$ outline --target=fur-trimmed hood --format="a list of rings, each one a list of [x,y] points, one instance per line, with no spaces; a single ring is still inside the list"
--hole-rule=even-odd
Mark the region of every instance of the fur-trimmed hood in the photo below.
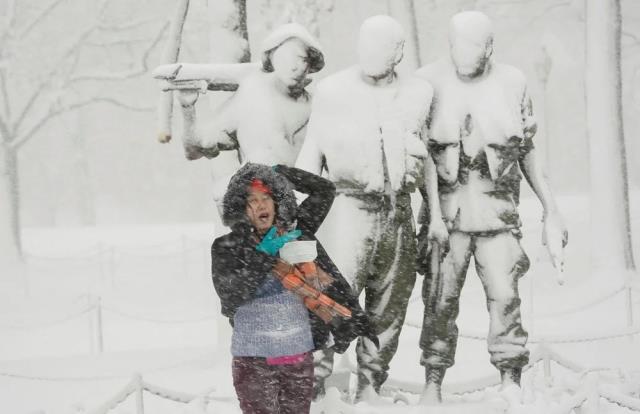
[[[244,226],[251,226],[246,214],[246,201],[250,184],[253,179],[259,179],[271,189],[273,199],[276,205],[276,223],[283,227],[287,227],[294,222],[297,212],[297,206],[292,184],[283,176],[277,173],[269,166],[259,164],[247,163],[232,176],[223,199],[223,214],[222,219],[224,224],[233,229]]]

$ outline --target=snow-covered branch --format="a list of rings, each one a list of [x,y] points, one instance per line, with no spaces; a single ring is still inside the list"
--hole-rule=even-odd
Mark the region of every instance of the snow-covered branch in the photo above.
[[[537,13],[530,19],[529,24],[533,23],[537,20],[546,16],[554,10],[559,8],[571,6],[572,2],[569,0],[560,1],[550,4]]]
[[[23,135],[16,139],[11,145],[16,149],[20,148],[32,138],[51,120],[63,114],[92,104],[101,103],[106,103],[127,109],[128,110],[139,112],[151,112],[155,108],[149,107],[141,107],[130,105],[117,99],[109,97],[96,97],[90,99],[63,106],[57,105],[52,105],[46,115],[41,118]]]
[[[89,40],[85,42],[86,47],[87,46],[100,48],[104,48],[118,46],[129,46],[133,44],[146,44],[153,41],[153,38],[145,37],[138,37],[136,38],[116,39],[101,41]]]
[[[39,14],[28,23],[27,23],[25,28],[20,32],[19,37],[22,38],[26,37],[30,32],[58,6],[66,0],[53,0],[48,6],[41,10]]]
[[[45,125],[51,120],[65,112],[65,111],[60,109],[56,110],[50,108],[49,112],[33,125],[32,128],[19,138],[15,139],[11,144],[11,145],[16,151],[21,147],[27,142]]]
[[[0,135],[1,135],[4,142],[8,142],[10,137],[10,133],[7,125],[3,117],[0,117]]]
[[[67,110],[73,110],[86,105],[98,103],[106,103],[129,110],[137,112],[152,112],[156,109],[151,106],[135,106],[111,97],[97,97],[89,100],[68,106],[67,105]]]
[[[12,131],[18,131],[28,113],[33,107],[36,101],[41,94],[43,89],[48,81],[45,81],[35,89],[27,101],[21,112],[17,119],[13,123],[11,127]]]
[[[120,31],[125,31],[139,28],[144,26],[150,24],[157,22],[157,18],[146,18],[119,24],[114,24],[100,23],[96,28],[102,31],[109,31],[113,32]]]
[[[9,103],[9,96],[7,83],[6,78],[5,70],[2,68],[0,68],[0,91],[2,95],[4,106],[4,114],[8,120],[11,116],[11,109]]]
[[[149,57],[160,41],[169,24],[167,21],[160,29],[150,45],[142,55],[139,63],[139,67],[130,70],[118,72],[101,72],[90,74],[77,75],[70,78],[67,82],[67,84],[86,81],[99,81],[122,80],[141,76],[147,73],[149,69]]]
[[[10,36],[14,28],[15,22],[16,21],[15,14],[15,0],[8,0],[8,4],[6,6],[6,12],[5,16],[4,29],[0,35],[0,44],[4,44],[6,38]]]
[[[623,36],[633,41],[634,44],[639,45],[640,45],[640,36],[626,30],[622,30],[621,32],[622,36]]]

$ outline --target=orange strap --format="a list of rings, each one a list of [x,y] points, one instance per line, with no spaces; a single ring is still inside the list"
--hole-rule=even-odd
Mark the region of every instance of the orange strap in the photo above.
[[[288,273],[281,277],[278,272],[274,272],[281,281],[285,288],[294,292],[301,296],[307,308],[311,310],[327,322],[326,318],[328,314],[332,316],[341,316],[349,319],[352,315],[349,309],[339,304],[329,297],[306,283],[305,283],[303,274],[297,268],[292,266],[289,271],[294,273]]]

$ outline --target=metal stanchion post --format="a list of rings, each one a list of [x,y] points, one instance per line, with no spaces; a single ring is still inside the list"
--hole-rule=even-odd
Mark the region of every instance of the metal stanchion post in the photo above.
[[[631,270],[627,270],[626,278],[626,282],[625,297],[626,302],[625,306],[626,310],[626,324],[628,329],[631,330],[634,326],[633,303],[633,279],[632,281],[633,274]],[[633,346],[635,339],[635,335],[628,335],[628,339],[629,343]]]
[[[136,388],[136,414],[144,414],[144,400],[143,402],[144,385],[143,380],[141,374],[135,374]]]
[[[184,278],[188,278],[188,271],[187,244],[187,240],[186,236],[183,234],[181,235],[182,257],[182,267]]]
[[[95,308],[95,304],[93,298],[88,292],[86,296],[87,300],[88,308],[87,316],[88,320],[89,338],[89,353],[92,354],[95,352],[95,336],[94,317],[93,308]]]
[[[550,387],[552,383],[551,368],[551,364],[550,353],[548,348],[546,342],[543,341],[540,345],[543,353],[543,364],[545,384]]]
[[[630,329],[634,325],[633,314],[633,302],[631,276],[631,272],[629,272],[629,276],[627,277],[626,296],[626,302],[627,313],[626,317],[627,321],[627,325]]]
[[[600,406],[600,396],[598,388],[598,378],[597,373],[592,372],[587,375],[586,383],[587,391],[587,396],[586,400],[582,406],[581,413],[584,414],[596,414],[600,413],[599,404]]]
[[[530,336],[534,336],[535,324],[535,314],[534,293],[535,289],[534,288],[534,277],[530,273],[527,277],[529,278],[529,308],[530,312],[529,321],[529,325],[528,329]]]
[[[98,246],[98,259],[100,282],[104,281],[105,277],[105,263],[104,256],[105,250],[104,243],[100,242]]]
[[[111,281],[111,283],[112,289],[116,287],[115,275],[116,271],[115,250],[115,246],[111,245],[109,249],[109,273]]]
[[[96,309],[97,331],[97,341],[98,353],[102,353],[104,348],[103,345],[103,326],[102,315],[101,302],[101,298],[102,297],[98,296],[96,302]]]
[[[25,256],[24,261],[24,263],[20,266],[18,268],[22,274],[24,283],[24,293],[26,298],[30,298],[30,266]]]

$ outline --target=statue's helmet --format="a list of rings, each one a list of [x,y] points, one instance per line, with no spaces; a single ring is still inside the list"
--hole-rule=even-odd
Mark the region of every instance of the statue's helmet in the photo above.
[[[261,56],[263,69],[268,72],[274,71],[271,59],[273,53],[277,48],[290,39],[298,39],[304,44],[306,48],[309,67],[309,73],[314,73],[320,71],[325,65],[323,52],[318,40],[313,37],[302,25],[295,23],[289,23],[280,26],[264,39],[261,45]]]
[[[369,76],[381,76],[389,72],[399,63],[402,58],[403,48],[405,40],[405,35],[404,30],[400,24],[390,16],[384,15],[378,15],[367,18],[362,24],[360,28],[358,42],[358,55],[359,63],[364,73]]]
[[[477,11],[465,11],[456,14],[451,18],[449,29],[449,38],[451,58],[459,74],[467,76],[472,76],[482,71],[486,63],[491,57],[493,50],[493,30],[492,23],[488,16],[481,12]]]

